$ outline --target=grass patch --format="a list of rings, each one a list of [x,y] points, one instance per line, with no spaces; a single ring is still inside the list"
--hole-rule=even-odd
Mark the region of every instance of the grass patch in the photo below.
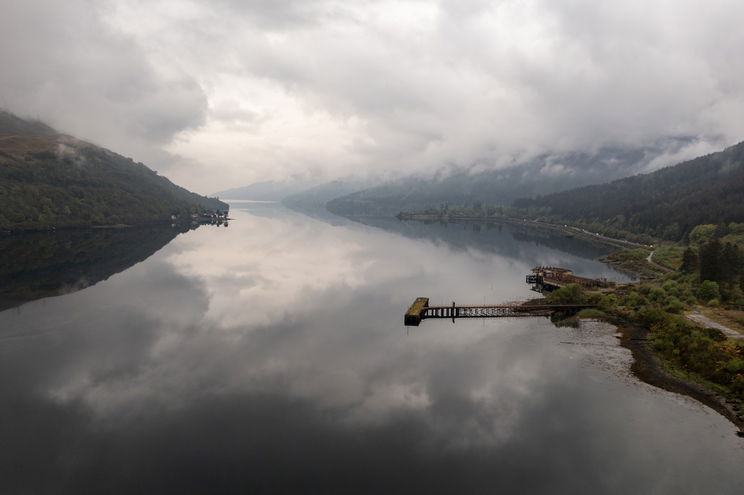
[[[635,249],[628,249],[619,251],[611,254],[606,257],[612,260],[620,262],[645,262],[650,252],[649,250],[641,248],[637,248]]]
[[[661,269],[655,268],[646,261],[651,251],[643,248],[638,248],[634,249],[626,249],[612,253],[599,260],[613,265],[617,268],[624,271],[633,273],[643,278],[654,278],[660,275]]]
[[[685,247],[672,244],[658,246],[654,251],[652,259],[654,262],[662,266],[675,270],[681,266],[683,253],[684,253]]]
[[[586,308],[579,311],[576,316],[581,319],[607,319],[607,314],[600,310],[595,308]]]

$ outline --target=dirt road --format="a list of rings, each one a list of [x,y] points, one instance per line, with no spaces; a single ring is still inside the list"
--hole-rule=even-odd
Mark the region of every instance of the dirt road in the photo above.
[[[734,330],[711,319],[706,316],[699,313],[690,313],[685,315],[686,318],[706,328],[713,328],[721,331],[728,337],[735,339],[744,339],[744,335]]]

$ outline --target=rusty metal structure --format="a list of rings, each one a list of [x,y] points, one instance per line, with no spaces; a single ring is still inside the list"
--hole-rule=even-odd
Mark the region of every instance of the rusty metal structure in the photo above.
[[[610,286],[610,282],[603,278],[592,279],[574,275],[572,271],[565,268],[546,266],[539,266],[532,269],[532,274],[526,276],[526,282],[533,285],[533,289],[539,292],[550,292],[569,284],[577,284],[585,288],[602,288]]]

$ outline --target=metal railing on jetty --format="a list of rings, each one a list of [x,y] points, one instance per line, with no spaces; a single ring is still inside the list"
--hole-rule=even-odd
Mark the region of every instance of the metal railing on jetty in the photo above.
[[[454,303],[450,306],[429,306],[429,298],[419,296],[406,312],[403,323],[407,326],[417,326],[425,319],[450,319],[454,322],[455,318],[479,318],[548,316],[557,311],[574,312],[584,308],[591,307],[591,305],[539,304],[533,305],[516,304],[510,305],[471,305],[459,306]]]
[[[453,323],[456,318],[476,318],[549,316],[556,312],[574,312],[593,306],[589,304],[519,304],[497,305],[472,305],[458,306],[453,302],[451,306],[429,306],[429,298],[419,296],[410,307],[404,317],[404,325],[409,326],[418,326],[422,320],[435,318],[444,319],[452,319]],[[574,275],[571,270],[565,268],[545,266],[539,266],[532,269],[532,274],[526,276],[527,283],[534,285],[533,290],[540,292],[551,292],[569,284],[577,284],[585,288],[590,288],[594,289],[607,287],[613,284],[605,279],[591,279]]]

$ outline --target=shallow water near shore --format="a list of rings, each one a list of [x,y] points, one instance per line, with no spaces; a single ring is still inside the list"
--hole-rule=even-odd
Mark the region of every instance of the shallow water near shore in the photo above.
[[[65,295],[35,300],[0,312],[0,493],[204,493],[291,492],[574,493],[740,493],[744,482],[744,443],[727,420],[695,401],[642,384],[630,374],[631,354],[620,346],[612,325],[584,321],[579,328],[556,328],[546,318],[504,318],[484,320],[430,320],[415,328],[403,327],[403,313],[416,296],[430,297],[433,303],[499,303],[536,297],[523,280],[534,265],[566,266],[585,276],[627,280],[625,276],[596,261],[603,249],[558,235],[494,226],[426,224],[380,219],[357,223],[338,218],[312,218],[274,204],[233,204],[229,228],[203,228],[175,236],[162,235],[164,245],[124,264],[111,262],[96,280],[71,286]]]

